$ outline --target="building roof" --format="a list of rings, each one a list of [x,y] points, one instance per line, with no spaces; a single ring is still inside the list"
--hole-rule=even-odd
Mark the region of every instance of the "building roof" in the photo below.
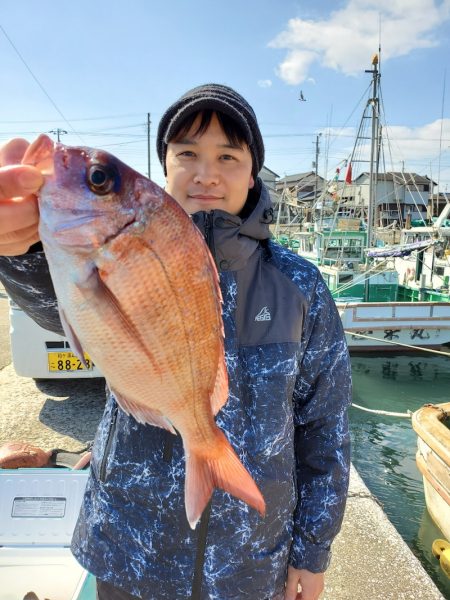
[[[294,186],[298,184],[305,184],[309,183],[313,184],[316,177],[314,170],[307,172],[294,174],[278,179],[276,183],[278,189],[284,187],[285,185],[289,187]],[[319,175],[317,175],[317,180],[318,184],[322,183],[325,180]]]
[[[277,178],[279,178],[279,175],[270,169],[265,165],[263,165],[261,169],[260,174],[262,171],[266,171],[273,175]]]
[[[392,181],[399,185],[412,185],[410,184],[425,185],[430,184],[437,185],[437,183],[433,181],[427,176],[422,176],[412,172],[386,172],[384,173],[378,173],[378,181]],[[353,181],[357,182],[361,177],[369,177],[370,173],[368,172],[363,172]]]
[[[307,172],[298,173],[290,175],[289,175],[279,179],[279,183],[295,183],[300,180],[310,175],[314,175],[314,171],[309,171]]]

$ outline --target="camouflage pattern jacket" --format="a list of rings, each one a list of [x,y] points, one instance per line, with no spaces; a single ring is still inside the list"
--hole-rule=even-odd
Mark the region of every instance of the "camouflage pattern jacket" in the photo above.
[[[74,556],[94,575],[146,600],[207,600],[282,599],[288,564],[315,572],[324,572],[330,561],[330,546],[342,523],[349,475],[349,439],[347,410],[351,397],[350,364],[341,322],[332,298],[315,266],[269,239],[270,201],[265,187],[246,220],[221,211],[193,214],[193,219],[203,233],[219,267],[223,301],[226,358],[230,387],[228,401],[216,419],[259,487],[268,506],[265,518],[242,502],[217,489],[194,532],[187,523],[184,506],[184,462],[181,438],[155,427],[139,424],[120,410],[113,396],[109,394],[94,445],[90,477],[72,545]],[[12,298],[40,324],[49,329],[61,331],[52,287],[42,251],[20,257],[0,259],[0,277]]]

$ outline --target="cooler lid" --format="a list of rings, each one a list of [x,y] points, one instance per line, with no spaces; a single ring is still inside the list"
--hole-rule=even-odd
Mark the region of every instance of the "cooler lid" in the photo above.
[[[70,546],[72,536],[79,512],[89,473],[88,470],[74,470],[59,468],[0,470],[0,546],[54,546],[61,547]]]

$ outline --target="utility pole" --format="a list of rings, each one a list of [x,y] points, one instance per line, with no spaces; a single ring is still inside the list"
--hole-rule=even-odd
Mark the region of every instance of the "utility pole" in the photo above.
[[[57,141],[60,142],[60,135],[63,135],[68,133],[67,131],[59,128],[55,129],[57,130],[52,130],[48,132],[57,135]]]
[[[151,152],[150,137],[150,125],[151,127],[150,113],[147,113],[147,148],[148,168],[148,177],[150,180],[151,176],[151,157],[150,150]]]

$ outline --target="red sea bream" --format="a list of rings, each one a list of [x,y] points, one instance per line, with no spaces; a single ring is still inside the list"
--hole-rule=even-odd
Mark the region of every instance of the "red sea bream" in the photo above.
[[[23,162],[39,167],[47,178],[39,194],[40,232],[57,297],[63,327],[74,351],[80,356],[87,351],[104,375],[121,408],[140,422],[161,427],[182,436],[186,459],[185,502],[188,522],[194,528],[215,487],[224,489],[264,514],[266,504],[254,481],[215,422],[214,417],[228,399],[228,384],[224,353],[220,290],[215,264],[201,235],[183,209],[158,186],[104,151],[55,144],[46,136],[40,136],[28,149]]]

